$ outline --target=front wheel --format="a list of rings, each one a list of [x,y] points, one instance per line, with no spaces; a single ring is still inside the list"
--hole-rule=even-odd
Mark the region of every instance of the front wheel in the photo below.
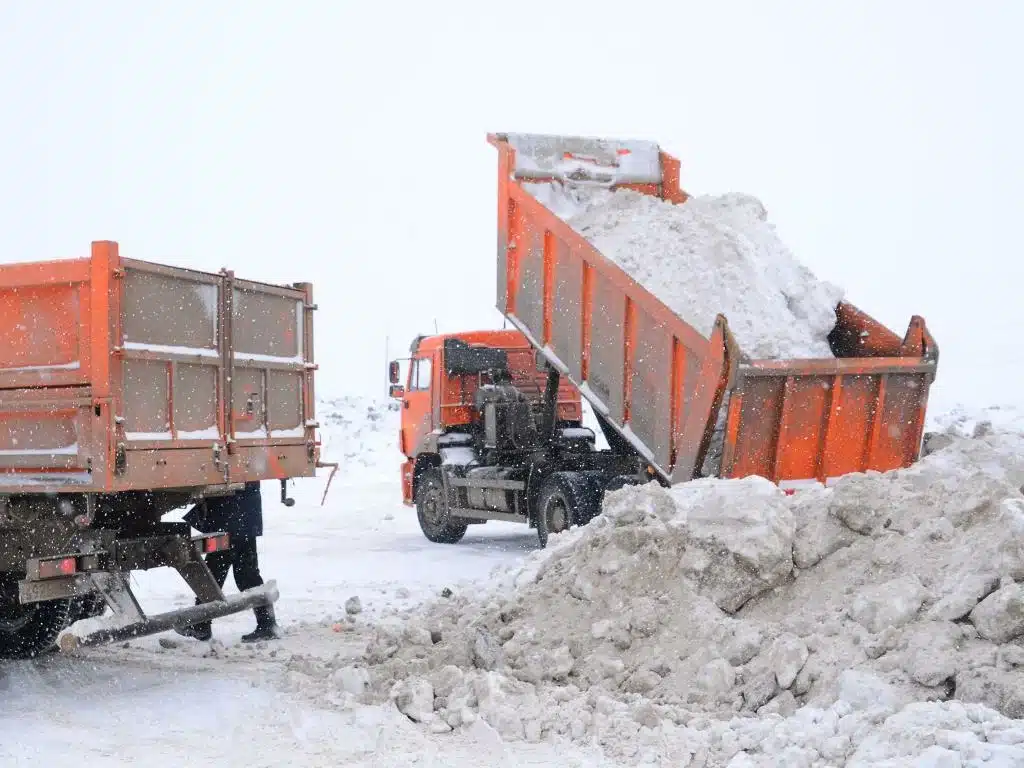
[[[430,469],[423,474],[419,482],[416,494],[417,517],[422,531],[428,540],[435,543],[456,543],[463,539],[469,524],[454,522],[451,518],[441,475],[441,469]]]
[[[18,659],[31,658],[56,650],[55,642],[60,633],[70,625],[71,599],[62,599],[26,604],[19,603],[17,579],[15,575],[7,573],[0,576],[0,658]]]

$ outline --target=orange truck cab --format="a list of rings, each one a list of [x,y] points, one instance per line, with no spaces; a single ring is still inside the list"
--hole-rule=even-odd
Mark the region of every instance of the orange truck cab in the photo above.
[[[518,330],[500,330],[417,337],[411,345],[404,387],[400,382],[401,360],[389,363],[390,396],[401,401],[400,449],[406,458],[401,470],[404,503],[416,507],[423,532],[431,541],[453,543],[461,539],[468,525],[494,520],[525,522],[536,528],[543,545],[549,533],[582,523],[597,513],[604,489],[619,477],[618,485],[643,478],[643,462],[634,454],[620,455],[611,450],[597,451],[595,433],[582,424],[582,396],[569,380],[559,376]],[[537,503],[543,499],[552,513],[538,522]]]

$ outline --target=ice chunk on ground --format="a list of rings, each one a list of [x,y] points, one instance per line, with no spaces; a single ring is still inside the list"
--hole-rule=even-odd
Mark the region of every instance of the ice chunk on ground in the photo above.
[[[855,599],[850,609],[850,617],[859,623],[871,632],[878,633],[889,627],[898,628],[910,621],[920,609],[925,599],[925,589],[916,576],[908,574],[865,590]]]
[[[1024,587],[1011,583],[1001,588],[980,602],[970,614],[970,619],[982,637],[997,643],[1004,643],[1024,634]]]

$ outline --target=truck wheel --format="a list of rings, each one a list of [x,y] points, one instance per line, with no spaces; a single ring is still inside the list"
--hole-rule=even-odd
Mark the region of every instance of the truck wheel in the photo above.
[[[557,534],[565,531],[575,524],[585,524],[592,516],[587,500],[589,495],[587,486],[577,474],[565,472],[559,472],[550,476],[544,483],[538,496],[535,514],[537,531],[540,547],[545,549],[550,534]]]
[[[468,528],[467,524],[453,522],[450,516],[441,476],[439,469],[430,469],[423,474],[419,482],[416,495],[417,516],[421,529],[428,540],[435,543],[457,543],[462,539]]]
[[[102,595],[95,593],[71,599],[71,605],[69,611],[69,626],[74,623],[81,620],[100,617],[105,613],[106,607],[106,602]]]
[[[12,659],[32,658],[56,649],[55,642],[58,636],[70,623],[71,599],[62,599],[21,605],[18,598],[17,579],[8,573],[0,579],[0,657]]]
[[[624,475],[619,475],[611,478],[604,486],[603,493],[609,493],[618,490],[627,486],[634,486],[640,484],[635,477]]]

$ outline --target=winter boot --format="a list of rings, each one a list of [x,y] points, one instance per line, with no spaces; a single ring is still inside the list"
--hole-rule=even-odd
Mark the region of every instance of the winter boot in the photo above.
[[[212,637],[212,631],[211,622],[207,621],[194,624],[185,627],[175,628],[175,631],[180,635],[202,641],[209,641]]]
[[[240,640],[245,643],[250,643],[264,640],[277,639],[279,635],[274,612],[272,605],[256,607],[254,611],[256,617],[257,623],[256,629],[252,632],[243,636]]]
[[[212,629],[210,621],[196,623],[183,627],[176,627],[175,632],[180,635],[198,640],[204,642],[212,639]],[[194,600],[197,606],[202,603],[198,597]]]

